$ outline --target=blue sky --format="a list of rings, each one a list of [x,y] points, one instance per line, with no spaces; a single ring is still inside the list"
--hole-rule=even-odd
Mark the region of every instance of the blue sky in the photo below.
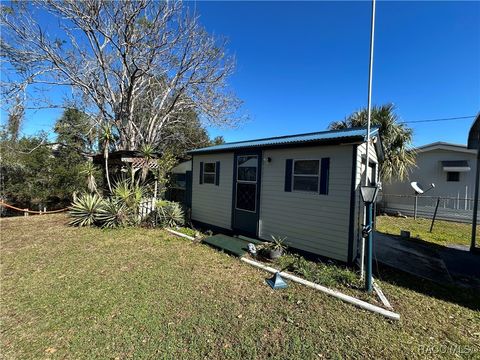
[[[342,119],[350,113],[367,105],[367,91],[371,2],[356,2],[196,2],[188,6],[196,5],[201,21],[208,31],[229,37],[229,51],[237,58],[237,70],[230,82],[233,89],[244,102],[243,110],[251,119],[236,129],[209,129],[211,136],[222,135],[229,141],[324,130],[331,121]],[[377,2],[373,95],[373,104],[393,102],[402,120],[407,121],[475,115],[480,109],[480,2],[388,2]],[[443,122],[410,124],[414,129],[414,145],[420,145],[435,141],[464,143],[473,118]],[[25,134],[50,128],[59,113],[48,111],[29,115],[23,127]]]

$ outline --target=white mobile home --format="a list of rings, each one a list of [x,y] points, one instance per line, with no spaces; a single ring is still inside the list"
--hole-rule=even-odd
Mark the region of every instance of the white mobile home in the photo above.
[[[438,217],[442,219],[469,221],[472,217],[473,200],[475,187],[476,161],[476,150],[467,148],[467,146],[442,142],[436,142],[413,149],[416,153],[416,167],[412,168],[409,179],[402,181],[395,181],[383,184],[383,197],[381,205],[382,209],[387,212],[400,212],[407,215],[413,215],[414,191],[409,183],[413,181],[420,183],[426,190],[432,182],[436,186],[418,198],[418,215],[430,218],[434,210],[437,198],[441,198]]]
[[[360,197],[359,185],[365,166],[366,128],[346,129],[230,143],[190,151],[192,158],[192,220],[200,225],[235,234],[241,234],[270,241],[270,235],[287,236],[286,243],[291,247],[352,264],[357,255],[363,216],[363,204]],[[371,135],[375,141],[370,152],[370,177],[372,184],[378,181],[377,161],[383,154],[377,128],[372,128]]]
[[[389,184],[384,184],[384,192],[387,194],[412,195],[413,191],[410,185],[410,181],[417,181],[426,186],[433,182],[437,186],[428,194],[433,196],[450,197],[464,199],[465,197],[472,198],[474,189],[476,160],[476,150],[468,148],[464,145],[453,144],[444,142],[435,142],[414,149],[416,156],[416,167],[414,167],[409,175],[409,179],[404,181],[396,181]]]

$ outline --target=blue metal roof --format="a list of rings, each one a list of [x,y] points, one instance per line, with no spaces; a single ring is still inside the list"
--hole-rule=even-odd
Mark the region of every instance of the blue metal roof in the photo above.
[[[195,149],[187,152],[191,154],[209,152],[219,152],[243,148],[264,147],[280,146],[292,144],[293,145],[307,143],[318,143],[335,141],[360,140],[365,140],[367,136],[367,132],[366,128],[349,128],[351,129],[335,130],[294,135],[267,138],[245,141],[227,143],[203,148]],[[370,133],[372,136],[378,133],[379,129],[378,127],[372,127]]]

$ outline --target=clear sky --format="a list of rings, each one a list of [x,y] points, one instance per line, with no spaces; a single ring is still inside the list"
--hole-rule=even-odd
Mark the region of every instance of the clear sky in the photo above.
[[[188,4],[196,7],[203,24],[208,31],[229,37],[229,49],[237,58],[237,70],[230,83],[233,89],[244,102],[243,110],[251,119],[236,129],[209,129],[211,136],[222,135],[229,141],[325,130],[331,121],[340,119],[367,104],[367,89],[371,2],[197,2]],[[389,2],[379,1],[377,6],[373,92],[373,104],[394,103],[402,120],[407,121],[474,115],[480,110],[480,2]],[[461,120],[410,124],[414,129],[414,145],[419,145],[436,141],[466,143],[467,134],[473,118]],[[50,129],[58,114],[48,111],[29,115],[23,128],[24,133],[31,133],[42,129]]]

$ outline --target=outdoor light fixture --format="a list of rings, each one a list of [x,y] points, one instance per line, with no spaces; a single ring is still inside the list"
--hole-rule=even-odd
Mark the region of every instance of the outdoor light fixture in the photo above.
[[[370,204],[375,202],[377,197],[379,188],[376,186],[361,186],[361,194],[363,202]]]
[[[375,185],[366,185],[360,187],[362,199],[365,203],[366,217],[366,222],[362,230],[362,237],[366,239],[366,266],[365,287],[368,292],[372,292],[373,283],[372,268],[372,252],[373,247],[372,224],[372,219],[373,215],[372,212],[373,204],[376,200],[379,191],[379,187]]]

